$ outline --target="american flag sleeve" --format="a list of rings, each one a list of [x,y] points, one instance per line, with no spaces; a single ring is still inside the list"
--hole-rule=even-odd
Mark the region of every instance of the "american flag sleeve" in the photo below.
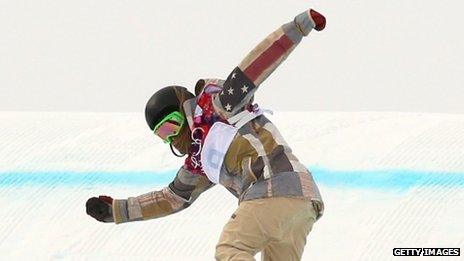
[[[189,206],[198,198],[200,194],[214,185],[204,176],[196,175],[187,170],[182,167],[179,170],[174,180],[166,187],[160,190],[151,192],[135,197],[130,197],[127,199],[115,199],[112,204],[113,218],[116,224],[134,221],[153,219],[169,215],[185,209]]]
[[[302,39],[302,37],[308,35],[315,25],[310,16],[309,11],[305,11],[294,18],[294,20],[281,26],[275,31],[269,35],[253,49],[229,75],[224,84],[223,92],[218,96],[223,109],[228,115],[232,115],[239,111],[246,104],[250,101],[259,85],[285,60]]]

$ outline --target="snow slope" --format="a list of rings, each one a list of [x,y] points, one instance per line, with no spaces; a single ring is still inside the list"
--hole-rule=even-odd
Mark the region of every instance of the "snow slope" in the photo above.
[[[0,260],[96,259],[118,260],[213,260],[214,247],[223,226],[237,205],[235,198],[219,185],[206,192],[190,208],[171,216],[160,219],[119,225],[99,223],[85,215],[85,201],[92,196],[104,194],[119,198],[138,195],[165,186],[172,178],[183,160],[172,156],[168,148],[151,134],[144,122],[143,114],[42,113],[0,112],[0,220]],[[358,112],[354,113],[286,112],[269,116],[280,130],[300,160],[309,167],[320,187],[326,206],[326,213],[315,225],[308,239],[303,260],[393,260],[392,249],[398,247],[464,247],[464,134],[464,115]]]

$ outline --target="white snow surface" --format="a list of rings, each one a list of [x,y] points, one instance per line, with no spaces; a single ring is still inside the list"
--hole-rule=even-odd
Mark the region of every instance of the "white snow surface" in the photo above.
[[[119,198],[140,195],[168,184],[144,184],[139,186],[105,183],[99,185],[77,184],[65,186],[58,183],[32,185],[0,182],[0,220],[0,260],[213,260],[215,246],[223,226],[237,206],[237,200],[222,187],[217,186],[206,192],[188,209],[165,218],[119,225],[99,223],[85,214],[85,201],[90,197],[104,194]],[[426,172],[449,173],[442,175],[464,174],[464,115],[370,112],[278,112],[269,117],[278,127],[298,158],[307,166],[316,166],[339,171],[400,169]],[[405,190],[334,186],[319,184],[326,208],[325,214],[314,226],[308,238],[303,260],[393,260],[392,249],[396,247],[464,247],[464,187],[451,184],[435,184],[432,180],[428,186],[416,186]],[[16,172],[31,175],[40,172],[67,171],[87,172],[150,171],[155,175],[161,171],[176,170],[184,160],[172,156],[168,147],[152,134],[146,126],[143,115],[134,113],[0,112],[0,173]],[[445,260],[458,260],[450,257]]]

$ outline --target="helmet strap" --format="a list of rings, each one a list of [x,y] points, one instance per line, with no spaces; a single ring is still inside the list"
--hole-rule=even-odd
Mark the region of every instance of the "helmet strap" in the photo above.
[[[178,157],[182,157],[186,155],[185,153],[183,154],[179,152],[179,153],[176,152],[173,147],[172,143],[168,144],[170,145],[170,148],[173,154]]]

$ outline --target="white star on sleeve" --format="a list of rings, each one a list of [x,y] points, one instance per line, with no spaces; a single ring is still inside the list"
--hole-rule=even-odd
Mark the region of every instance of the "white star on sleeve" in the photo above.
[[[231,77],[232,79],[236,78],[236,73],[234,72]]]
[[[242,92],[243,93],[249,92],[248,91],[248,87],[249,86],[245,85],[241,88]]]
[[[235,91],[231,88],[230,88],[227,90],[229,95],[233,95],[233,91]]]
[[[227,111],[231,111],[231,106],[228,102],[226,106],[225,107],[225,108]]]

